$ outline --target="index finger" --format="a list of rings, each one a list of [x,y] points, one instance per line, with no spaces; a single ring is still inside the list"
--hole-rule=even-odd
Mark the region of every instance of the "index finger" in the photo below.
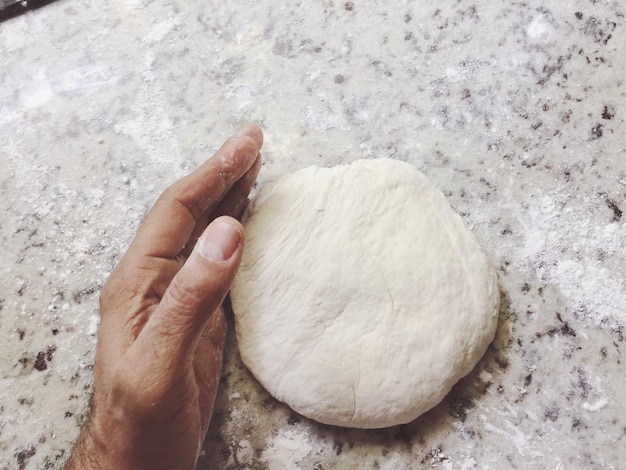
[[[158,199],[141,224],[128,252],[137,255],[165,258],[174,258],[180,253],[188,241],[199,218],[222,199],[223,195],[244,175],[253,164],[259,153],[263,140],[262,132],[257,125],[247,125],[225,142],[219,150],[208,160],[193,172],[168,187]]]

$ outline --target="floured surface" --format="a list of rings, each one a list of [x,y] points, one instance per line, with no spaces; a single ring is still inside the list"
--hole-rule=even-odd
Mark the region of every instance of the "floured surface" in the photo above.
[[[242,360],[271,394],[303,415],[323,423],[356,428],[379,428],[408,423],[440,402],[458,380],[468,374],[482,356],[495,334],[499,302],[497,279],[477,241],[434,186],[410,164],[389,159],[363,160],[330,168],[309,167],[263,187],[249,209],[245,224],[247,240],[241,265],[231,291],[239,347]]]
[[[385,155],[414,164],[440,189],[473,232],[497,268],[503,299],[496,339],[477,368],[436,408],[409,425],[374,431],[336,429],[301,418],[269,396],[240,363],[231,327],[217,410],[199,469],[292,468],[393,469],[620,468],[626,451],[624,330],[626,323],[626,217],[626,150],[624,81],[626,32],[624,2],[598,0],[498,2],[293,2],[249,1],[157,2],[57,1],[0,25],[0,239],[4,260],[0,274],[0,453],[0,469],[59,468],[76,433],[88,401],[95,336],[98,289],[121,255],[142,215],[166,185],[200,163],[245,120],[260,122],[265,130],[263,181],[312,165],[328,166]]]

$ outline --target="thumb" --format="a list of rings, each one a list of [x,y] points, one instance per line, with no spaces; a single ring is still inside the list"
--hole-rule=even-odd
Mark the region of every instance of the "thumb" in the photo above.
[[[159,354],[159,360],[172,360],[179,364],[181,360],[192,360],[197,343],[209,318],[221,304],[229,289],[240,263],[244,244],[244,232],[240,222],[230,217],[219,217],[210,224],[198,240],[191,254],[184,265],[172,280],[159,305],[142,332],[143,339],[154,345],[158,345],[157,349],[166,354]]]

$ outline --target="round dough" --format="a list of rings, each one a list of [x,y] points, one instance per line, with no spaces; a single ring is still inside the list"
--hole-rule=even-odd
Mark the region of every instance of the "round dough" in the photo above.
[[[359,428],[379,428],[408,423],[440,402],[458,380],[470,372],[495,336],[499,303],[497,278],[475,238],[447,202],[444,196],[411,164],[389,159],[375,159],[329,168],[310,167],[287,176],[262,188],[249,208],[245,225],[247,237],[242,262],[231,291],[239,348],[243,362],[270,393],[304,416],[326,424]]]

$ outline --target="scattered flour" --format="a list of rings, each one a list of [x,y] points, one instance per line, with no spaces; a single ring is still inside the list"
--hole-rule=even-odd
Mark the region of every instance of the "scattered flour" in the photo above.
[[[269,442],[266,449],[262,453],[261,460],[268,464],[268,468],[274,469],[287,468],[300,468],[298,464],[306,458],[313,449],[311,444],[312,440],[307,433],[302,430],[298,431],[281,429]]]
[[[526,29],[527,36],[532,43],[549,43],[553,35],[553,28],[543,15],[537,15],[528,26]]]
[[[592,404],[585,402],[582,405],[583,409],[590,412],[596,412],[608,405],[609,401],[607,397],[602,397]]]
[[[598,326],[603,325],[615,328],[626,322],[626,291],[624,279],[617,274],[619,265],[623,265],[626,234],[626,224],[616,221],[603,224],[593,218],[607,216],[599,213],[599,206],[604,204],[602,197],[585,199],[565,194],[557,190],[552,193],[530,198],[522,205],[512,208],[524,232],[525,241],[516,252],[516,263],[521,266],[530,264],[538,279],[559,288],[569,307],[577,314]],[[609,263],[614,263],[615,269]]]

